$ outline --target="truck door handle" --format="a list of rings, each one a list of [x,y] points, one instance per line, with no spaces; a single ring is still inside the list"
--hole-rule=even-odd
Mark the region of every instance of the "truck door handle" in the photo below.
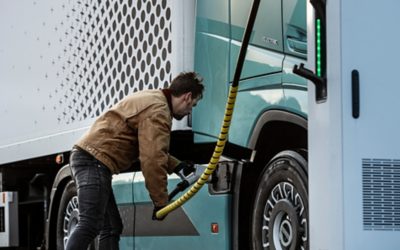
[[[307,53],[307,42],[301,41],[295,38],[289,38],[288,36],[287,40],[289,49],[295,52],[305,54]]]
[[[306,32],[307,31],[302,28],[295,25],[293,25],[289,23],[288,25],[287,23],[285,34],[286,40],[289,50],[299,53],[304,54],[308,53],[307,52],[307,36]]]

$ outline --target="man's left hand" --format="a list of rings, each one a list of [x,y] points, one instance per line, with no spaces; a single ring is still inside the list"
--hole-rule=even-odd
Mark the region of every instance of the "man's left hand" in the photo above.
[[[166,217],[166,215],[160,218],[157,218],[156,213],[160,210],[164,208],[166,206],[154,206],[152,217],[152,220],[156,220],[161,221],[165,219]]]

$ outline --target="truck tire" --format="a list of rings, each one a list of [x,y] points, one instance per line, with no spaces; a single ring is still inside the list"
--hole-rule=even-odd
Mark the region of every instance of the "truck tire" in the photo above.
[[[64,189],[60,202],[59,207],[57,219],[57,250],[64,250],[68,239],[71,234],[75,228],[78,222],[79,217],[78,204],[78,200],[76,186],[73,180],[72,180],[67,183]],[[97,244],[97,237],[92,244],[88,248],[88,250],[94,250],[98,249]]]
[[[274,157],[267,165],[259,181],[257,190],[253,205],[254,207],[251,222],[251,239],[252,249],[257,250],[309,250],[309,232],[308,201],[307,162],[301,155],[293,151],[283,151]]]

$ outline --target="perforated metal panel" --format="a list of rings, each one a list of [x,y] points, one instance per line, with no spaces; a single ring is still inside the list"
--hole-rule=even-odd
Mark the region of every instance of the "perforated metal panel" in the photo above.
[[[0,114],[4,122],[0,134],[0,164],[68,150],[93,121],[99,115],[128,94],[141,90],[165,88],[170,83],[172,76],[182,71],[193,70],[194,18],[194,0],[105,0],[99,1],[77,0],[23,0],[19,1],[3,0],[0,5],[0,33],[4,35],[0,41],[0,84],[3,90],[0,94]]]
[[[54,28],[58,34],[62,34],[60,38],[64,48],[63,53],[53,60],[59,67],[56,73],[60,80],[54,94],[61,93],[61,95],[55,95],[59,98],[53,108],[59,111],[58,120],[63,123],[69,123],[75,120],[81,120],[98,115],[107,108],[130,93],[139,90],[167,87],[171,79],[171,64],[170,60],[171,48],[171,11],[167,0],[108,1],[67,1],[62,6],[66,13],[65,19]]]
[[[363,199],[363,224],[365,230],[383,230],[400,231],[400,160],[394,159],[363,159],[362,163]]]

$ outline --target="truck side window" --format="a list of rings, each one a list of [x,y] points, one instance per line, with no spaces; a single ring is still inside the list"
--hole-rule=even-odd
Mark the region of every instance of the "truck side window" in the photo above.
[[[306,0],[282,0],[283,25],[284,37],[283,35],[284,43],[284,53],[289,54],[303,58],[306,58],[307,54],[307,39],[306,16]]]

